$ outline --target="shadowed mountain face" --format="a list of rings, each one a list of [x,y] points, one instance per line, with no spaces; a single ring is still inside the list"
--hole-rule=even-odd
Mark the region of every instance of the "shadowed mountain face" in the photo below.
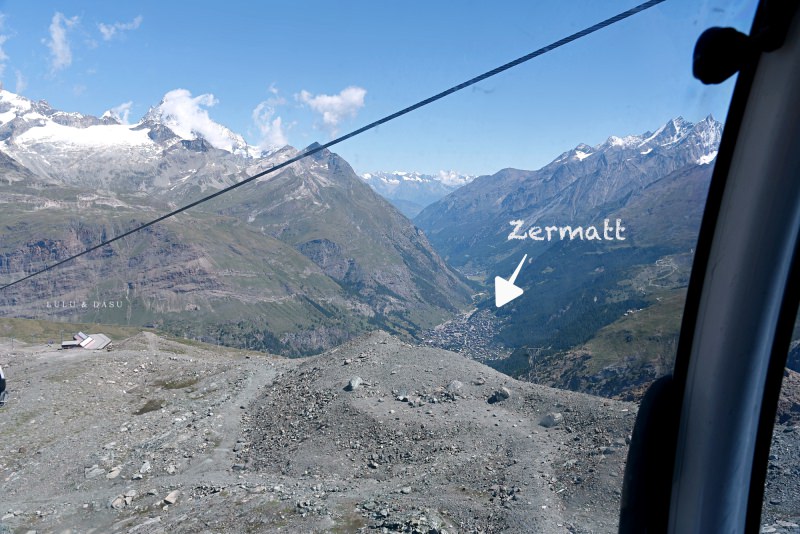
[[[126,238],[53,271],[0,293],[0,315],[141,325],[153,323],[182,336],[296,355],[317,352],[376,326],[413,335],[420,328],[432,326],[467,303],[469,292],[462,279],[445,265],[419,230],[370,188],[337,155],[324,151],[160,224]],[[297,154],[292,146],[264,152],[245,145],[234,133],[220,129],[223,149],[196,135],[180,137],[154,109],[137,125],[123,125],[108,117],[102,119],[54,111],[43,102],[34,103],[4,90],[0,95],[0,127],[5,139],[0,151],[0,205],[0,284],[8,283],[130,229],[165,212],[273,166]]]
[[[544,382],[564,387],[613,394],[632,384],[602,386],[586,384],[604,368],[586,362],[588,350],[573,352],[571,368],[554,370],[550,364],[567,365],[557,353],[582,347],[603,328],[633,312],[676,297],[688,282],[691,261],[722,128],[721,124],[710,117],[694,125],[678,117],[651,133],[621,138],[613,136],[598,146],[579,145],[538,171],[506,169],[491,176],[480,177],[422,211],[415,219],[439,252],[462,272],[484,282],[490,295],[494,276],[509,277],[525,253],[529,256],[516,283],[526,291],[522,296],[497,310],[488,298],[482,306],[498,317],[501,325],[495,339],[515,351],[511,359],[496,365],[517,376],[548,377]],[[658,350],[660,360],[670,359],[679,321],[669,321],[675,330],[642,334],[662,340]],[[640,378],[651,379],[656,367],[652,365]],[[589,239],[589,227],[597,228],[597,239]],[[606,352],[607,364],[622,365]],[[624,360],[627,355],[624,344],[617,345]],[[671,308],[680,318],[680,304]],[[545,228],[554,226],[548,241]],[[659,361],[658,368],[665,368],[670,362]],[[583,233],[569,237],[580,226]]]
[[[552,242],[532,248],[531,241],[509,241],[508,236],[512,229],[510,220],[524,220],[523,227],[555,225],[603,225],[603,219],[618,214],[619,210],[648,192],[650,187],[674,172],[697,166],[707,166],[715,158],[722,127],[720,123],[709,117],[694,125],[680,118],[673,119],[654,133],[647,132],[639,136],[611,137],[603,144],[593,147],[581,144],[538,171],[505,169],[493,175],[480,177],[422,211],[415,219],[415,223],[423,229],[437,248],[451,264],[494,276],[494,268],[498,261],[523,251],[533,256],[541,256]],[[634,240],[642,238],[636,227],[630,227],[627,234]],[[675,219],[685,215],[677,212]]]

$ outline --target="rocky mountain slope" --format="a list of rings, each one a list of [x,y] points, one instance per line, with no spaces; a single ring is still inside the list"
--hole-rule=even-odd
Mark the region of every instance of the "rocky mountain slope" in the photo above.
[[[530,240],[509,240],[508,236],[514,228],[508,224],[512,220],[523,220],[522,229],[537,225],[602,225],[603,219],[613,215],[673,173],[698,167],[705,167],[715,159],[723,125],[710,116],[694,125],[681,118],[673,119],[655,132],[621,138],[612,136],[606,142],[594,147],[581,144],[560,156],[548,165],[537,171],[506,169],[491,176],[482,176],[427,208],[414,221],[425,230],[436,247],[455,265],[474,270],[493,271],[499,261],[523,249],[535,257],[544,253],[551,242],[533,248]],[[627,234],[635,241],[639,236],[638,227],[630,227]],[[674,215],[677,220],[690,210],[691,204],[683,211]]]
[[[406,216],[412,218],[419,214],[424,208],[471,181],[476,177],[468,175],[462,175],[453,171],[441,171],[435,175],[429,175],[416,172],[394,171],[390,172],[380,171],[379,172],[365,173],[361,175],[362,179],[379,194],[388,200]]]
[[[0,151],[36,176],[35,183],[127,192],[168,193],[175,200],[186,188],[188,180],[203,188],[230,184],[237,180],[247,161],[270,154],[245,145],[241,137],[215,123],[216,128],[226,133],[214,145],[200,134],[188,132],[168,114],[163,113],[157,105],[135,125],[121,124],[114,116],[106,115],[101,118],[53,109],[46,101],[35,102],[5,90],[0,90]]]
[[[409,335],[436,324],[468,302],[469,290],[460,277],[445,265],[423,235],[406,218],[364,184],[345,161],[328,151],[294,164],[224,196],[31,281],[0,292],[0,315],[141,325],[154,324],[182,336],[290,354],[315,353],[376,326]],[[204,134],[188,130],[160,104],[134,125],[121,124],[111,116],[99,118],[53,110],[49,105],[3,91],[0,95],[0,205],[0,285],[45,267],[177,207],[291,158],[299,152],[291,146],[264,152],[243,144],[242,138],[217,124]]]
[[[635,406],[516,382],[482,365],[446,351],[414,347],[383,333],[374,333],[314,358],[284,361],[260,354],[176,343],[146,333],[115,344],[113,352],[58,352],[42,346],[24,346],[4,358],[12,398],[0,412],[4,429],[0,455],[2,525],[13,530],[133,532],[193,532],[204,529],[229,532],[354,532],[364,528],[402,532],[558,532],[613,532],[627,436],[635,414]],[[486,401],[505,386],[511,397],[492,404]],[[561,414],[551,428],[546,415]]]
[[[101,532],[150,533],[179,532],[355,532],[496,533],[500,532],[615,533],[622,475],[636,405],[519,382],[458,354],[415,346],[379,331],[312,358],[289,360],[256,353],[169,340],[148,332],[114,342],[114,351],[57,351],[40,344],[17,344],[12,352],[9,339],[0,339],[0,362],[9,378],[10,401],[0,409],[0,478],[0,532]],[[771,532],[797,532],[789,527],[798,515],[797,455],[800,432],[790,421],[779,423],[768,481],[764,526]]]

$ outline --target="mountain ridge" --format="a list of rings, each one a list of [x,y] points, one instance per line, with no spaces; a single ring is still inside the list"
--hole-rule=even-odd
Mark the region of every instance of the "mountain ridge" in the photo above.
[[[465,257],[465,241],[459,236],[469,236],[469,247],[481,249],[500,246],[508,251],[517,247],[508,246],[509,220],[522,219],[527,227],[539,222],[549,224],[590,223],[583,211],[596,210],[588,219],[602,221],[603,211],[633,192],[642,190],[651,183],[687,165],[706,165],[715,157],[723,125],[710,116],[694,125],[679,117],[670,121],[656,131],[623,138],[612,136],[606,141],[593,147],[583,144],[565,152],[539,170],[531,171],[508,168],[491,175],[479,177],[423,210],[413,221],[424,230],[437,248],[453,265],[484,272],[493,261],[486,262],[473,254]]]
[[[56,317],[65,320],[107,320],[127,324],[157,323],[174,334],[291,354],[308,354],[329,348],[356,334],[379,327],[407,336],[435,324],[467,302],[470,288],[438,256],[421,232],[365,184],[342,158],[327,150],[262,177],[246,185],[31,281],[29,288],[11,287],[0,296],[0,314],[7,316]],[[289,145],[254,157],[252,152],[220,149],[200,134],[175,133],[164,115],[152,108],[143,122],[125,126],[111,116],[101,119],[61,113],[77,123],[65,126],[54,121],[52,109],[4,91],[0,95],[0,130],[10,124],[0,146],[0,161],[7,179],[0,183],[0,201],[5,207],[1,218],[0,281],[12,281],[133,228],[172,209],[233,184],[301,153]],[[92,302],[124,302],[122,309],[93,309]],[[88,303],[86,308],[47,307],[51,302]]]

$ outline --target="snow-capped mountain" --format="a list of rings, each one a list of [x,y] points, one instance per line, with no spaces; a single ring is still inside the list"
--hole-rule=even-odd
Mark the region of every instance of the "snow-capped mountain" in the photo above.
[[[654,152],[670,151],[672,155],[677,155],[688,163],[709,164],[716,156],[722,132],[722,124],[709,115],[703,120],[693,124],[680,117],[671,120],[654,132],[646,132],[640,135],[630,135],[623,137],[611,136],[605,142],[593,147],[581,143],[572,150],[562,154],[544,169],[565,163],[571,160],[582,161],[587,158],[619,152],[631,156],[647,156]]]
[[[362,179],[367,183],[377,192],[393,204],[408,217],[414,217],[425,207],[473,180],[475,176],[461,174],[454,171],[442,171],[434,175],[402,171],[379,171],[361,174]]]
[[[142,119],[134,124],[123,124],[110,111],[99,117],[55,110],[45,101],[35,102],[5,90],[0,90],[0,151],[34,173],[38,180],[55,184],[129,191],[169,190],[178,195],[186,186],[215,187],[230,185],[231,180],[257,161],[271,156],[278,151],[265,151],[247,144],[242,136],[209,119],[206,113],[188,115],[178,106],[171,104],[175,92],[168,93],[159,105],[152,107]],[[7,179],[22,179],[16,175]]]
[[[213,332],[230,344],[297,354],[317,352],[374,327],[406,332],[431,328],[469,300],[469,288],[437,255],[423,234],[360,179],[346,161],[327,149],[108,246],[25,284],[0,292],[0,315],[130,324],[157,324],[182,336],[205,339]],[[99,117],[56,111],[49,106],[2,90],[0,104],[0,286],[52,264],[177,207],[288,160],[300,152],[289,145],[267,153],[252,149],[238,135],[210,120],[199,105],[169,106],[170,98],[192,97],[170,94],[135,124],[126,124],[111,112]],[[113,299],[113,310],[99,305]],[[84,303],[66,307],[63,302]]]
[[[671,120],[653,132],[648,131],[639,135],[611,136],[603,143],[593,146],[581,143],[571,150],[566,152],[536,173],[552,173],[558,176],[566,175],[573,169],[581,173],[589,172],[611,162],[615,165],[662,168],[657,172],[650,172],[642,179],[663,175],[662,171],[667,168],[675,169],[690,164],[709,165],[716,157],[723,125],[710,115],[695,125],[680,117]],[[381,171],[361,174],[361,178],[408,217],[414,218],[429,206],[475,180],[475,176],[463,175],[453,171],[441,171],[435,175],[401,171]],[[593,195],[605,191],[609,194],[633,187],[634,182],[628,182],[629,175],[622,173],[617,176],[620,188],[608,183],[605,189],[594,190]],[[594,205],[606,201],[602,196],[589,201]],[[498,198],[508,198],[508,192],[497,192]],[[496,184],[492,177],[486,177],[491,181]],[[515,171],[526,173],[532,171]]]
[[[151,129],[166,128],[179,138],[186,141],[204,140],[214,147],[231,153],[248,157],[262,157],[262,150],[258,148],[247,144],[243,137],[224,126],[210,119],[207,114],[202,110],[187,108],[185,101],[200,99],[204,105],[212,105],[214,101],[210,95],[204,95],[193,99],[187,90],[178,89],[168,92],[158,105],[151,108],[138,126],[144,126]]]
[[[586,224],[602,215],[633,203],[662,179],[678,171],[697,168],[709,168],[716,157],[723,125],[709,116],[693,125],[681,117],[670,120],[654,132],[622,137],[614,136],[595,146],[579,144],[539,170],[504,169],[491,176],[480,177],[426,208],[415,219],[415,223],[424,229],[441,253],[456,265],[469,263],[475,267],[492,269],[497,259],[494,247],[507,244],[508,220],[523,220],[525,226],[540,223]]]

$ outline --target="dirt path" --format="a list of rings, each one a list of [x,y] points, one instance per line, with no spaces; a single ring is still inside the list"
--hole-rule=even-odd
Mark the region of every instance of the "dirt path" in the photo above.
[[[234,449],[237,443],[241,440],[242,430],[241,418],[247,408],[257,397],[262,391],[265,386],[271,384],[277,373],[274,363],[270,365],[258,364],[250,364],[242,368],[244,374],[243,383],[235,395],[226,394],[227,399],[217,413],[217,430],[222,437],[222,441],[209,454],[195,462],[183,475],[187,478],[194,475],[217,476],[229,471],[237,461]]]
[[[165,506],[162,499],[177,489],[184,499],[197,486],[223,487],[240,482],[241,475],[232,468],[237,461],[234,449],[241,434],[242,406],[248,406],[281,368],[293,362],[238,351],[198,349],[142,333],[113,351],[54,350],[45,346],[24,346],[16,342],[13,354],[8,341],[0,343],[0,360],[9,377],[9,400],[0,411],[0,475],[4,490],[0,498],[0,523],[46,532],[56,524],[83,532],[108,532],[132,526],[119,517]],[[134,496],[123,507],[112,508],[115,499],[127,493]]]

